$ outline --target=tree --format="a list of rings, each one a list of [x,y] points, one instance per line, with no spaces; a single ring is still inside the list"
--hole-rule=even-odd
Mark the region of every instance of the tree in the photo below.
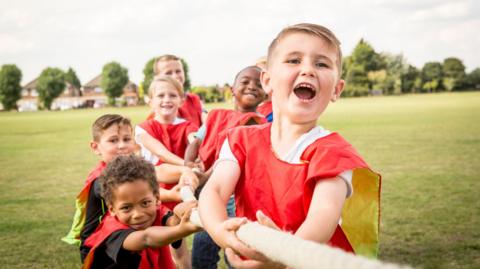
[[[476,69],[472,71],[472,72],[468,74],[467,78],[468,86],[473,88],[474,89],[480,89],[480,68],[476,68]]]
[[[2,104],[4,109],[7,110],[16,109],[17,107],[16,103],[21,97],[21,87],[20,83],[22,78],[22,72],[16,65],[12,64],[10,65],[3,65],[0,70],[0,101]]]
[[[386,63],[382,56],[376,52],[370,44],[362,39],[361,39],[354,49],[350,57],[352,65],[357,65],[363,67],[365,72],[375,71],[386,68]]]
[[[402,86],[402,75],[406,72],[407,66],[406,61],[402,54],[398,54],[382,53],[382,57],[385,62],[387,74],[384,84],[384,93],[391,94],[400,94]]]
[[[352,64],[349,68],[345,79],[346,83],[344,93],[345,96],[363,96],[368,95],[369,91],[369,81],[366,73],[362,66]]]
[[[433,91],[437,91],[441,89],[443,80],[443,71],[442,64],[438,62],[427,62],[423,67],[421,72],[421,76],[423,85],[423,89],[429,92]]]
[[[120,65],[119,63],[115,62],[111,62],[104,65],[102,71],[102,77],[101,86],[105,92],[108,97],[108,104],[114,107],[115,103],[115,98],[120,97],[123,93],[124,88],[127,84],[129,80],[128,74],[128,70]]]
[[[81,83],[76,74],[74,70],[70,67],[69,67],[65,75],[65,81],[77,89],[80,89],[81,87]]]
[[[185,92],[190,91],[191,87],[191,83],[189,75],[189,67],[187,63],[184,59],[181,59],[181,61],[184,71],[185,79],[184,86],[184,90]]]
[[[154,65],[156,58],[157,57],[153,57],[146,63],[144,69],[143,68],[144,79],[142,83],[144,91],[144,94],[148,94],[148,90],[153,79],[154,75],[153,65]]]
[[[415,85],[417,78],[419,78],[419,74],[420,74],[418,70],[415,66],[409,65],[408,66],[403,74],[402,73],[401,80],[401,89],[402,93],[405,93],[414,92],[416,88]]]
[[[460,59],[454,57],[450,57],[445,59],[443,63],[444,83],[445,87],[450,91],[455,90],[459,90],[463,89],[467,87],[467,78],[465,70],[465,67],[463,63]]]
[[[43,70],[39,76],[36,89],[37,89],[39,96],[38,96],[40,104],[43,104],[43,107],[50,110],[52,104],[55,98],[56,98],[64,91],[66,86],[65,81],[65,73],[61,69],[57,68],[50,68],[50,67]]]

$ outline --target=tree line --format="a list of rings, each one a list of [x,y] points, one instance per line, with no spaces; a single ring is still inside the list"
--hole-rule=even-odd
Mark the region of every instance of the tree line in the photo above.
[[[342,75],[346,82],[345,89],[343,95],[350,96],[364,96],[378,93],[385,94],[424,93],[446,91],[455,91],[480,90],[480,67],[467,74],[466,69],[461,59],[454,57],[445,58],[443,62],[427,62],[420,69],[408,63],[402,54],[378,53],[374,49],[367,41],[361,39],[355,47],[351,55],[343,58]]]
[[[342,75],[346,82],[343,96],[363,96],[381,94],[428,93],[432,92],[453,91],[480,90],[480,67],[467,74],[466,69],[461,59],[454,57],[445,58],[443,62],[426,62],[422,68],[418,68],[408,63],[403,54],[379,53],[365,40],[361,39],[355,47],[352,54],[343,58]],[[48,67],[43,70],[38,78],[36,89],[38,94],[40,108],[49,109],[55,99],[60,96],[68,84],[80,90],[81,84],[74,70],[70,68],[65,72],[58,68]],[[21,97],[22,88],[20,84],[22,77],[22,71],[14,64],[6,64],[0,68],[0,102],[5,110],[17,109],[17,102]],[[109,105],[115,105],[116,98],[122,96],[123,88],[129,83],[128,69],[113,61],[104,65],[102,69],[102,79],[101,86],[107,96]],[[225,97],[218,90],[218,86],[198,86],[192,87],[189,75],[189,68],[187,62],[182,59],[186,80],[184,86],[185,90],[199,94],[202,99],[207,102],[223,101]],[[139,86],[140,101],[146,93],[154,76],[153,70],[155,57],[147,61],[143,70],[144,79]]]

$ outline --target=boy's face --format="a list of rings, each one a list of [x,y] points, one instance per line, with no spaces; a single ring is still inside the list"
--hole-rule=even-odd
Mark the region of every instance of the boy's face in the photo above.
[[[150,107],[157,117],[158,116],[167,118],[176,117],[178,109],[181,105],[183,101],[179,93],[174,86],[169,83],[162,81],[160,81],[154,89],[151,100],[149,102]]]
[[[171,60],[167,61],[161,61],[157,62],[157,69],[160,72],[156,75],[164,75],[169,76],[175,79],[180,82],[181,85],[183,85],[185,81],[185,77],[183,67],[181,62],[177,60]]]
[[[158,197],[155,196],[151,188],[147,182],[139,179],[132,182],[128,182],[118,185],[113,191],[113,200],[108,210],[122,223],[127,225],[136,230],[143,230],[153,225],[156,217],[156,210],[158,203]]]
[[[245,109],[256,108],[260,102],[262,102],[265,96],[265,92],[263,91],[262,86],[260,80],[260,71],[254,68],[248,68],[241,72],[237,77],[232,89],[233,95],[235,98],[237,105]]]
[[[330,101],[335,101],[340,95],[343,89],[344,81],[339,79],[338,74],[338,68],[336,64],[337,58],[337,52],[334,47],[321,38],[316,36],[303,33],[291,33],[280,40],[273,52],[271,57],[271,61],[266,72],[262,72],[262,83],[264,88],[272,91],[272,100],[274,104],[274,108],[281,117],[288,117],[293,123],[315,123]]]
[[[99,141],[91,141],[90,146],[94,152],[98,155],[100,155],[102,160],[106,163],[108,163],[112,160],[118,156],[123,155],[130,155],[135,151],[136,147],[133,139],[132,138],[132,129],[130,126],[126,125],[113,124],[113,125],[103,131],[100,137]]]

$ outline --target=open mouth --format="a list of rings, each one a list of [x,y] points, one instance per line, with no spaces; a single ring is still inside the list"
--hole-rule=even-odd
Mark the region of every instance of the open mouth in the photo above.
[[[316,93],[315,89],[314,89],[313,85],[312,85],[308,83],[300,83],[294,88],[294,92],[295,94],[299,99],[307,101],[312,99],[315,97]]]

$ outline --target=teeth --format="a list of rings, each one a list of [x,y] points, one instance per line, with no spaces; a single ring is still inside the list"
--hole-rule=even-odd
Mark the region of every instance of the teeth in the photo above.
[[[311,84],[305,83],[301,83],[299,84],[294,88],[299,88],[301,87],[308,88],[313,90],[313,86]]]

